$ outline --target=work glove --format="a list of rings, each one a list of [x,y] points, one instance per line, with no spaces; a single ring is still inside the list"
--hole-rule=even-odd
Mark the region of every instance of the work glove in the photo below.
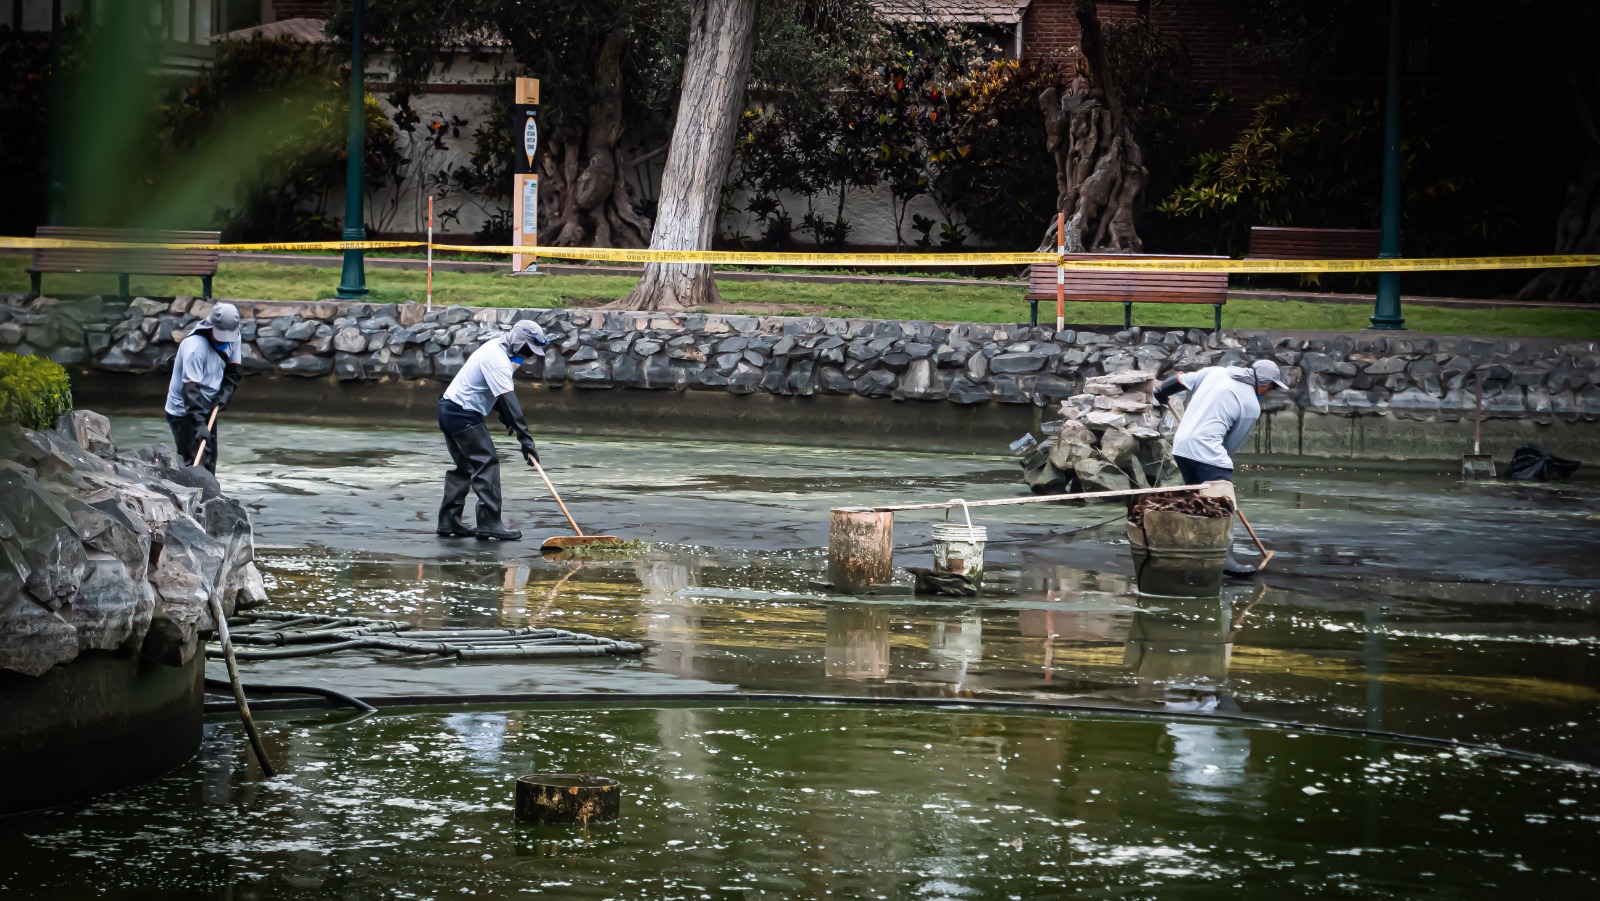
[[[538,455],[535,443],[531,436],[519,436],[519,442],[525,460],[528,460],[542,463]]]
[[[213,436],[210,430],[202,423],[196,426],[194,433],[194,437],[197,442],[203,441],[209,443],[213,441]]]
[[[1180,392],[1187,390],[1181,382],[1179,375],[1173,374],[1159,383],[1154,393],[1154,397],[1158,403],[1166,403],[1168,399]]]

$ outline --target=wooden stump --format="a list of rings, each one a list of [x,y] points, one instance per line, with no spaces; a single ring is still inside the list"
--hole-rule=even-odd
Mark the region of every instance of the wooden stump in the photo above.
[[[893,513],[858,507],[835,508],[831,511],[828,572],[828,578],[836,591],[848,593],[860,591],[892,581],[893,527]]]
[[[608,777],[583,774],[533,774],[518,777],[515,790],[515,807],[517,819],[524,822],[552,825],[584,825],[615,820],[620,816],[620,787],[617,781]]]

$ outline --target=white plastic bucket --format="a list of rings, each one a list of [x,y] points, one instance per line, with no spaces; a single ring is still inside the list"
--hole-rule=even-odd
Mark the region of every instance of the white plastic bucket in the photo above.
[[[986,527],[951,523],[936,523],[933,528],[934,571],[944,574],[966,575],[975,586],[981,583],[984,567],[984,554],[987,537]]]

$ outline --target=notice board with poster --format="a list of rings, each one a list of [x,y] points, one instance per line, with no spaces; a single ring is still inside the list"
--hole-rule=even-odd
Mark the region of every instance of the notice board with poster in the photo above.
[[[535,247],[538,243],[538,152],[539,134],[538,123],[539,79],[515,78],[515,99],[512,109],[511,133],[515,149],[512,167],[512,242],[514,246]],[[513,273],[537,273],[536,258],[531,255],[513,254],[512,259]]]

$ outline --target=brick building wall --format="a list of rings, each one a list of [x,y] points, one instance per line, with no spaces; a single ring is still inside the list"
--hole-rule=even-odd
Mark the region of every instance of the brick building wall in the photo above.
[[[270,0],[273,11],[273,20],[278,21],[294,18],[306,18],[325,19],[331,14],[332,0]]]

